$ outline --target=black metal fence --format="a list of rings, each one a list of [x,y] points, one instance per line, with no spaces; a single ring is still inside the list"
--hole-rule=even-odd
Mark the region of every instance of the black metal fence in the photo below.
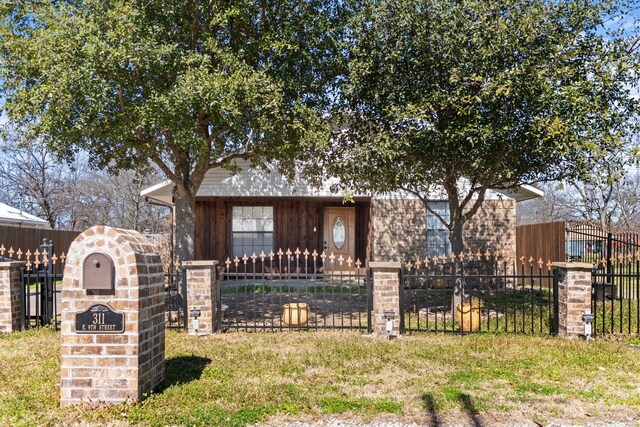
[[[165,326],[170,329],[183,330],[186,328],[186,314],[187,306],[186,275],[184,269],[178,268],[174,270],[167,272],[164,277],[165,291]]]
[[[265,331],[345,329],[354,329],[370,332],[372,304],[371,282],[367,269],[363,268],[360,262],[338,256],[288,250],[277,254],[228,259],[220,271],[217,301],[221,330]]]
[[[490,254],[469,254],[452,257],[444,257],[406,263],[402,271],[401,311],[400,328],[402,333],[411,334],[419,332],[445,332],[454,333],[495,332],[525,334],[557,334],[557,282],[549,263],[525,259],[517,260],[500,258]],[[458,290],[459,296],[453,297]],[[521,264],[519,269],[516,262]]]
[[[60,324],[58,305],[58,284],[62,282],[64,268],[65,256],[63,252],[59,258],[54,252],[54,246],[51,240],[43,239],[43,243],[33,252],[29,250],[23,253],[19,250],[14,253],[11,249],[10,259],[25,261],[24,266],[20,268],[22,313],[21,320],[21,329],[53,325],[58,330]]]
[[[597,335],[612,334],[640,334],[640,234],[633,232],[608,232],[596,225],[587,223],[572,226],[567,229],[567,252],[571,260],[586,262],[592,264],[592,289],[591,310],[595,317],[593,324],[593,333]]]

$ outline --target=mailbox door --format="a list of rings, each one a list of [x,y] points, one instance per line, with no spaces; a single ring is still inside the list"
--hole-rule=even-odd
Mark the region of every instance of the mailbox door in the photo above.
[[[83,265],[83,287],[87,290],[113,290],[115,281],[114,278],[114,267],[112,259],[108,256],[102,253],[92,253],[85,258]]]

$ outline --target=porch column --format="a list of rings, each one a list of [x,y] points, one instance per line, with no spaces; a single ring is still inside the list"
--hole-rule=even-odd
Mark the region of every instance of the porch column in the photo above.
[[[385,311],[393,312],[395,316],[392,325],[391,336],[398,336],[400,332],[400,317],[402,314],[400,310],[400,274],[401,264],[398,262],[370,262],[368,266],[372,269],[373,287],[373,332],[375,336],[387,337]]]
[[[13,332],[23,330],[22,320],[24,315],[23,310],[23,289],[21,281],[20,272],[21,267],[26,263],[23,262],[0,262],[0,333],[5,332]]]
[[[186,315],[187,332],[194,335],[196,332],[192,310],[199,311],[197,333],[200,334],[212,334],[218,330],[217,320],[216,288],[217,284],[216,277],[216,267],[219,261],[183,261],[182,266],[185,272],[187,300]]]
[[[578,263],[556,262],[552,264],[556,270],[558,285],[558,335],[562,337],[571,338],[579,337],[584,335],[584,321],[582,316],[585,314],[591,314],[591,304],[592,282],[591,271],[592,265],[588,263]]]

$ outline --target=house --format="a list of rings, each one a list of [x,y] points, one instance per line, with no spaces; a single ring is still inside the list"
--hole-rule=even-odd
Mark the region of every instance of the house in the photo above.
[[[429,213],[415,196],[402,192],[372,196],[355,194],[350,202],[346,202],[342,194],[330,190],[336,180],[329,180],[320,188],[314,188],[302,180],[290,183],[272,167],[266,170],[251,168],[248,162],[237,162],[241,170],[235,174],[219,167],[209,170],[196,196],[195,259],[200,260],[223,260],[246,254],[292,249],[325,251],[366,262],[373,261],[395,261],[415,256],[421,257],[447,254],[448,244],[447,232],[437,218]],[[482,251],[489,249],[515,253],[516,202],[542,196],[544,192],[529,186],[523,186],[516,192],[488,191],[483,207],[476,213],[465,229],[465,243],[468,248]],[[149,200],[171,205],[173,184],[167,181],[146,189],[141,193]],[[434,198],[431,207],[446,216],[448,212],[447,201]]]
[[[50,228],[49,222],[45,220],[25,212],[21,209],[15,208],[6,204],[0,203],[0,225],[24,226],[42,228]]]

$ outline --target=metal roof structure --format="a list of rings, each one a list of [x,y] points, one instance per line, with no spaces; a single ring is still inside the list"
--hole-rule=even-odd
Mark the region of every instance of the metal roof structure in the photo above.
[[[34,226],[44,228],[50,228],[49,222],[43,219],[25,212],[24,211],[2,203],[0,203],[0,225],[23,225]]]

